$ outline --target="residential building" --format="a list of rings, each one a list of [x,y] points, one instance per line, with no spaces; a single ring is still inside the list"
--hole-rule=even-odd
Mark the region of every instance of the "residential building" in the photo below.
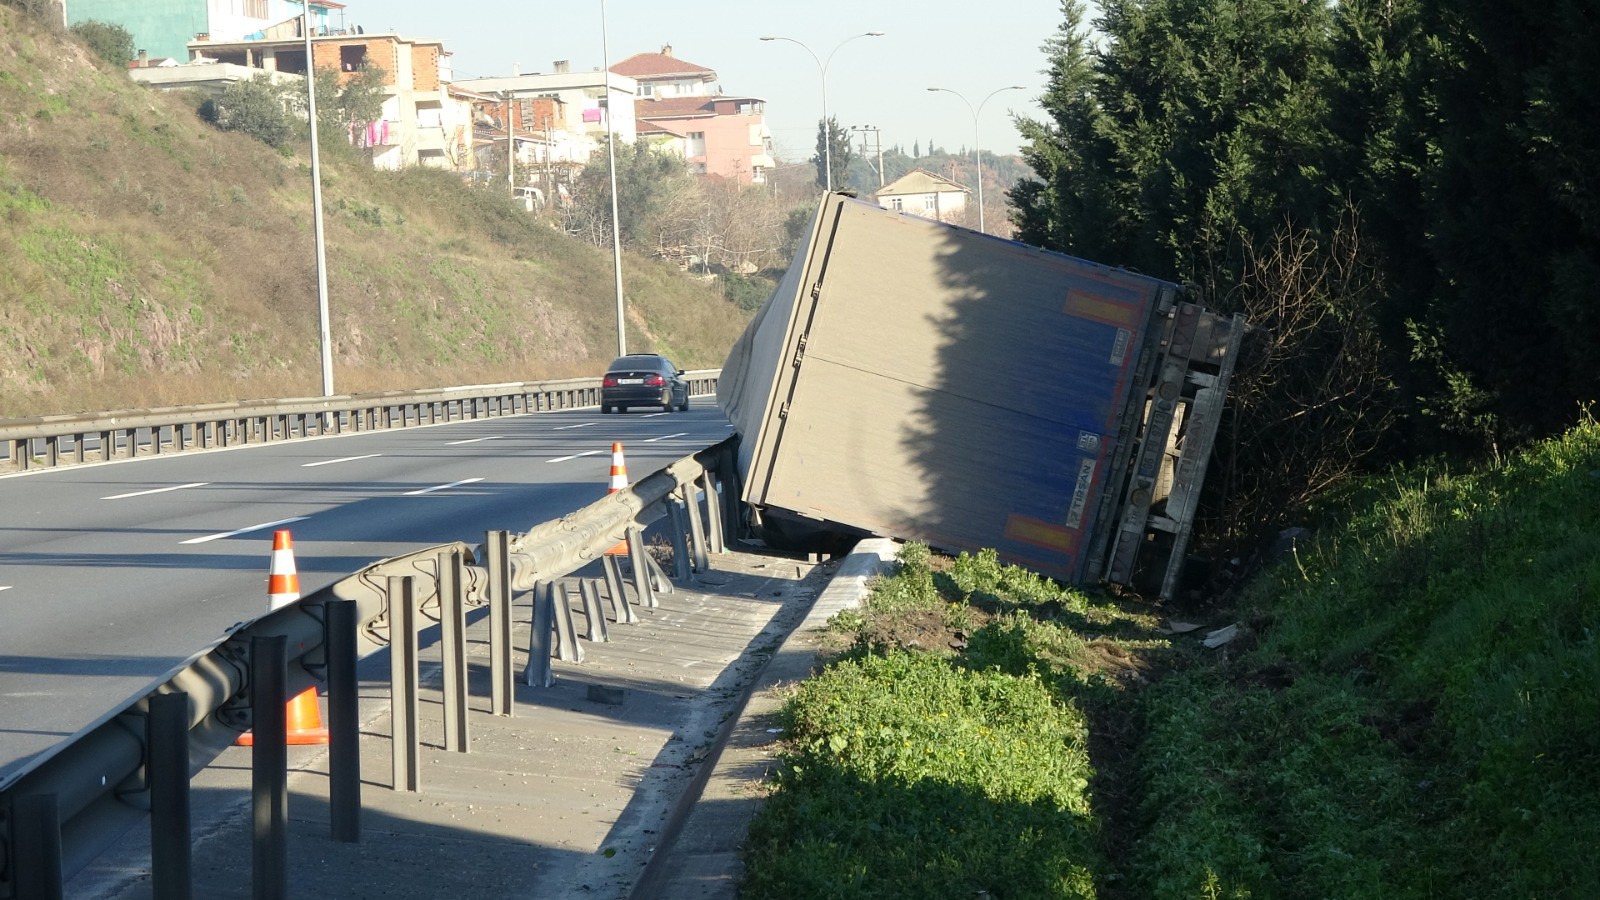
[[[955,182],[922,169],[915,169],[900,178],[880,188],[876,194],[878,205],[883,208],[896,210],[944,222],[964,222],[968,189]]]
[[[303,5],[297,0],[70,0],[66,4],[66,15],[69,26],[92,20],[119,25],[132,35],[136,49],[155,59],[169,58],[181,61],[189,58],[188,43],[201,38],[227,42],[262,36],[272,26],[303,15]],[[323,35],[342,34],[360,29],[346,21],[344,4],[330,0],[311,0],[310,14],[313,33]]]
[[[765,121],[763,99],[722,93],[713,70],[675,57],[669,44],[658,53],[636,54],[610,67],[612,72],[635,80],[639,89],[633,112],[642,133],[681,154],[695,174],[730,178],[741,184],[764,183],[767,171],[774,165],[770,133]]]
[[[439,41],[410,39],[394,33],[367,34],[360,28],[338,29],[325,36],[314,32],[310,42],[314,67],[318,70],[336,70],[345,81],[367,64],[383,72],[384,99],[379,119],[369,123],[358,123],[350,139],[369,151],[375,168],[394,169],[416,165],[458,169],[465,167],[462,128],[471,129],[472,103],[451,94],[448,85],[451,80],[450,55]],[[300,32],[300,18],[290,18],[239,40],[219,40],[209,37],[188,42],[189,58],[203,66],[209,61],[254,70],[304,76],[307,70],[304,38]]]
[[[566,61],[556,61],[553,73],[516,74],[509,76],[469,79],[454,82],[455,87],[495,99],[478,105],[479,120],[499,129],[499,138],[515,146],[518,163],[542,170],[549,168],[571,172],[584,166],[595,152],[605,149],[608,111],[616,110],[610,127],[619,143],[633,143],[637,134],[633,110],[637,84],[633,79],[613,74],[608,79],[604,71],[572,72]],[[611,103],[607,100],[608,80]]]
[[[611,66],[612,73],[632,78],[638,83],[638,98],[642,100],[697,96],[709,96],[720,94],[720,88],[714,85],[717,76],[714,70],[674,57],[671,44],[663,46],[659,53],[635,54]]]
[[[263,74],[263,70],[245,66],[222,63],[209,59],[187,63],[171,58],[152,58],[141,51],[137,59],[129,64],[129,75],[134,81],[157,90],[195,90],[216,98],[230,85]],[[284,85],[291,84],[303,85],[303,76],[278,72],[266,73],[274,84]]]

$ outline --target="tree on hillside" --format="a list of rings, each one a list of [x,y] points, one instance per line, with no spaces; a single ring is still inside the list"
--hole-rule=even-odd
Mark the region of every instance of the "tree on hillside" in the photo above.
[[[342,73],[335,68],[325,67],[317,70],[314,83],[318,115],[319,141],[322,146],[350,146],[352,129],[381,119],[385,94],[386,72],[380,67],[364,62],[354,73]]]
[[[1436,120],[1425,186],[1428,248],[1438,273],[1426,306],[1416,317],[1416,329],[1438,352],[1437,388],[1428,409],[1498,445],[1547,434],[1574,420],[1580,405],[1600,396],[1600,370],[1592,363],[1600,326],[1594,286],[1600,282],[1600,106],[1593,88],[1600,80],[1600,54],[1594,53],[1594,10],[1589,4],[1549,0],[1525,4],[1421,0],[1422,27],[1431,38],[1425,85]]]
[[[1063,23],[1043,47],[1049,62],[1047,88],[1040,100],[1049,120],[1020,119],[1017,126],[1024,139],[1023,155],[1034,176],[1020,181],[1007,193],[1013,207],[1012,220],[1019,240],[1095,260],[1115,261],[1123,255],[1124,209],[1112,203],[1111,147],[1098,133],[1100,114],[1095,94],[1098,85],[1089,33],[1084,21],[1085,7],[1079,0],[1061,0]]]
[[[135,57],[134,39],[131,33],[121,25],[95,20],[87,20],[71,26],[72,33],[82,40],[96,56],[115,66],[122,67]]]
[[[816,168],[816,185],[824,188],[828,183],[828,168],[829,158],[827,154],[831,154],[832,185],[836,190],[847,185],[850,165],[855,156],[850,144],[848,131],[840,126],[834,116],[819,122],[814,154],[812,161]]]
[[[617,172],[617,204],[620,235],[623,245],[644,253],[668,248],[693,246],[699,188],[681,156],[651,146],[643,137],[633,144],[618,143],[615,149]],[[600,247],[611,244],[611,183],[608,153],[598,151],[580,175],[574,189],[572,203],[563,208],[563,229]]]
[[[217,98],[205,100],[199,111],[201,116],[222,130],[243,132],[275,148],[285,148],[299,131],[287,107],[286,90],[272,82],[271,77],[262,72],[249,80],[236,82],[227,86]]]

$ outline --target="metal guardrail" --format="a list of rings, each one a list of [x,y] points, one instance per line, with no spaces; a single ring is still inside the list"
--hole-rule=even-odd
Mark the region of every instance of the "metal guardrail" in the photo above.
[[[438,620],[448,643],[452,624],[465,604],[491,607],[491,615],[509,616],[511,592],[531,590],[548,597],[550,582],[600,559],[621,540],[627,540],[634,560],[646,558],[641,529],[667,516],[680,578],[691,564],[705,572],[707,547],[720,548],[738,496],[734,458],[738,437],[734,437],[680,460],[561,519],[538,524],[523,534],[487,533],[485,545],[445,544],[377,562],[297,602],[235,627],[219,641],[158,680],[147,694],[105,714],[95,723],[0,781],[0,898],[59,897],[62,883],[85,867],[139,821],[169,805],[155,786],[163,754],[156,749],[160,706],[187,710],[187,747],[179,747],[175,758],[187,761],[191,778],[253,725],[253,649],[281,637],[287,647],[286,695],[291,697],[342,667],[333,621],[346,618],[353,601],[356,654],[364,657],[391,645],[392,623],[414,621],[406,647],[415,649],[417,632]],[[550,612],[536,602],[534,638],[530,648],[526,681],[534,685],[539,664],[548,664]],[[497,706],[509,703],[509,621],[503,621],[505,650],[491,655]],[[648,600],[651,573],[644,562],[634,566],[635,589]],[[397,789],[402,789],[400,744],[396,744]],[[152,836],[153,849],[174,839]],[[187,781],[182,782],[182,808],[187,810]],[[329,710],[336,702],[330,678]]]
[[[0,469],[25,470],[178,452],[486,418],[599,405],[600,378],[583,378],[306,398],[264,400],[0,420],[0,444],[6,451]],[[720,370],[686,371],[691,396],[713,395]]]

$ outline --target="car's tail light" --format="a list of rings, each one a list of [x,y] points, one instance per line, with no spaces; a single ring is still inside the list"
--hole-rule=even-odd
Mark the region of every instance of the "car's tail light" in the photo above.
[[[616,375],[608,374],[603,377],[603,387],[616,387],[618,384],[618,379]]]
[[[646,385],[659,387],[665,385],[665,379],[660,374],[653,374],[646,376],[645,381]]]

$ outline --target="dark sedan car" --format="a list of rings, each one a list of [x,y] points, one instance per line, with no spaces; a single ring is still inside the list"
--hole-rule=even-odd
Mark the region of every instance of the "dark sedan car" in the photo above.
[[[609,413],[614,410],[626,412],[629,406],[659,406],[668,411],[676,410],[685,411],[689,408],[689,385],[683,378],[683,371],[663,356],[656,354],[631,354],[617,358],[611,363],[603,378],[600,404],[602,413]]]

